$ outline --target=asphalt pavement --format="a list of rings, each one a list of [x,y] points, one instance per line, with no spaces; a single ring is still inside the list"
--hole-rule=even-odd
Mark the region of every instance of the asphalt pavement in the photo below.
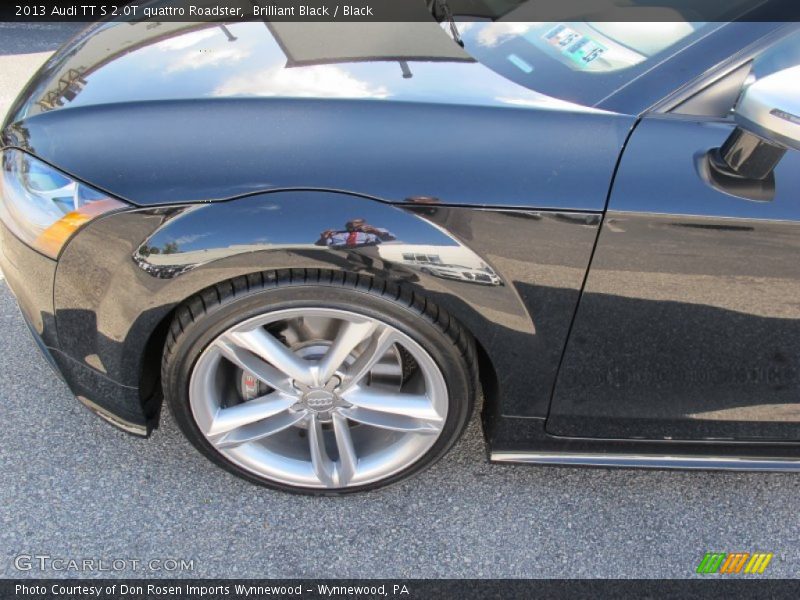
[[[210,464],[184,440],[168,413],[151,439],[143,441],[111,428],[84,409],[50,370],[30,338],[10,292],[0,274],[0,403],[3,429],[0,458],[0,577],[36,576],[353,577],[690,577],[706,552],[774,551],[775,557],[764,576],[797,577],[800,564],[800,475],[782,474],[551,468],[489,465],[477,420],[447,458],[412,480],[375,492],[343,498],[311,498],[270,491],[247,483]],[[75,30],[73,26],[0,25],[0,114],[46,55]],[[53,559],[117,560],[121,570],[80,572],[53,569]],[[47,556],[45,571],[38,570],[39,559],[26,560],[24,556]],[[170,571],[182,560],[186,570]]]

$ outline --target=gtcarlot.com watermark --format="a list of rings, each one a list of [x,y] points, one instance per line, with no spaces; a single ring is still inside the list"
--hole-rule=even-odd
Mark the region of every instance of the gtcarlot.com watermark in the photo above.
[[[158,558],[144,559],[123,557],[115,558],[74,558],[54,556],[43,554],[19,554],[13,558],[13,566],[17,571],[54,572],[103,572],[107,573],[144,571],[153,572],[193,572],[195,567],[195,559],[173,558]]]

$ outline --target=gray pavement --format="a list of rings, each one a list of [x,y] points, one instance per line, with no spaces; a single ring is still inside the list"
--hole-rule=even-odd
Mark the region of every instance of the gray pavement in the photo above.
[[[139,440],[111,428],[82,408],[39,356],[5,283],[0,280],[0,403],[4,435],[0,447],[0,576],[80,576],[73,571],[16,571],[13,558],[22,555],[47,555],[55,559],[124,559],[127,568],[117,572],[87,572],[82,576],[170,576],[168,559],[193,560],[193,569],[180,575],[210,577],[691,577],[704,552],[771,551],[776,555],[766,575],[796,578],[800,561],[800,476],[785,474],[679,472],[521,467],[488,465],[477,421],[446,459],[413,480],[379,491],[347,498],[312,498],[288,495],[253,486],[211,465],[184,440],[168,413],[151,440]],[[69,35],[75,28],[0,26],[0,102],[13,95],[57,41]],[[132,570],[132,560],[161,561],[161,571]]]

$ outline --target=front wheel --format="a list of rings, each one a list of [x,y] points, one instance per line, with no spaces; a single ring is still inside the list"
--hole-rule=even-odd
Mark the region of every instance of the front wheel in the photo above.
[[[370,279],[311,270],[292,277],[273,272],[226,282],[193,298],[179,308],[167,340],[162,377],[165,396],[183,432],[206,456],[242,477],[286,490],[309,493],[338,493],[372,489],[412,475],[440,458],[462,433],[473,407],[475,370],[473,341],[460,325],[429,303],[394,292]]]

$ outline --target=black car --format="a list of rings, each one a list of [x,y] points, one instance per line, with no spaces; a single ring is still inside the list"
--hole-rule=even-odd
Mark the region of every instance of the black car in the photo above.
[[[365,490],[406,478],[442,457],[462,433],[482,390],[482,423],[493,462],[776,470],[800,470],[800,31],[795,22],[520,22],[509,17],[449,23],[98,23],[71,40],[42,67],[12,107],[2,129],[0,266],[43,353],[82,403],[119,428],[146,437],[157,425],[164,398],[186,436],[210,459],[244,478],[286,490],[331,493]]]

